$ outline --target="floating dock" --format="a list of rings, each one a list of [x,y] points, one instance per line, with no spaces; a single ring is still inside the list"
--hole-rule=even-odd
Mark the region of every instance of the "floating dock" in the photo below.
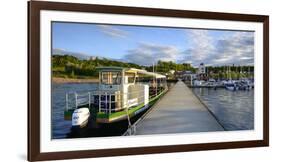
[[[161,100],[155,104],[150,112],[144,117],[134,124],[134,135],[141,135],[160,134],[179,133],[198,132],[219,131],[223,131],[224,129],[208,109],[193,93],[182,81],[178,81],[167,93]]]

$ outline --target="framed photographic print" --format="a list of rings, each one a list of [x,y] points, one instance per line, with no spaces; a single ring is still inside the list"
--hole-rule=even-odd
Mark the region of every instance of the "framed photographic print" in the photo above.
[[[29,1],[28,6],[28,111],[28,160],[32,161],[129,155],[237,148],[269,146],[269,17],[264,15],[254,15],[162,9],[96,5],[92,4],[63,3],[40,1]]]

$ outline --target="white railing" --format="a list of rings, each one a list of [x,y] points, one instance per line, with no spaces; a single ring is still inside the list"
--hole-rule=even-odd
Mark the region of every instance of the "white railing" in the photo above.
[[[65,99],[66,103],[66,108],[65,106],[66,111],[71,110],[73,110],[83,106],[87,106],[90,107],[94,105],[97,106],[99,112],[106,112],[110,114],[113,111],[118,111],[126,109],[127,108],[122,105],[129,105],[128,101],[126,98],[127,103],[124,103],[123,98],[123,96],[127,96],[135,94],[139,94],[144,93],[144,90],[136,91],[125,93],[120,93],[120,91],[114,92],[116,91],[100,91],[80,92],[76,92],[66,93]],[[144,95],[137,95],[137,99],[139,105],[144,103]],[[112,104],[115,104],[114,108],[112,108]],[[114,95],[114,101],[113,99],[112,101],[113,97]],[[95,100],[97,99],[98,101]],[[115,103],[120,103],[118,104]]]

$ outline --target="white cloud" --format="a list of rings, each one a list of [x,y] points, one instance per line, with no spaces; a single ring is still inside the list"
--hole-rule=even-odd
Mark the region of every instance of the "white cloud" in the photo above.
[[[180,61],[183,62],[188,62],[194,64],[199,64],[202,62],[203,62],[213,54],[214,53],[212,53],[215,49],[212,37],[209,35],[208,30],[191,29],[187,29],[186,32],[188,38],[190,42],[190,48],[186,49],[183,53],[183,60]]]
[[[138,47],[134,49],[128,50],[128,53],[122,58],[128,62],[131,62],[139,64],[148,66],[153,64],[160,60],[165,61],[173,61],[175,62],[180,53],[178,49],[176,47],[172,46],[159,45],[155,44],[147,43],[139,43]]]
[[[253,65],[254,63],[254,33],[252,32],[236,32],[231,35],[227,37],[225,37],[219,40],[218,41],[216,45],[216,54],[215,63],[223,64],[234,64]],[[227,60],[220,61],[222,58],[226,59]]]
[[[119,29],[113,26],[107,25],[97,25],[97,26],[101,31],[102,32],[107,35],[113,37],[122,38],[126,38],[128,35],[129,34],[125,31]]]
[[[198,66],[202,62],[208,65],[218,66],[225,65],[230,65],[234,64],[239,65],[254,65],[254,32],[228,31],[230,32],[225,31],[224,35],[222,36],[223,33],[215,35],[210,33],[210,30],[192,29],[187,29],[186,32],[189,42],[188,47],[185,51],[181,51],[174,46],[163,45],[147,43],[140,43],[135,49],[131,49],[126,52],[128,52],[123,58],[124,61],[136,63],[142,65],[151,65],[159,60],[165,61],[169,61],[190,63],[194,66]]]
[[[190,41],[190,48],[186,49],[183,53],[183,60],[180,62],[189,62],[196,66],[202,62],[208,65],[227,65],[232,64],[249,65],[253,65],[254,61],[254,32],[243,32],[239,31],[235,32],[233,31],[229,32],[225,31],[224,37],[217,38],[210,34],[210,30],[191,30],[187,30],[187,34]]]

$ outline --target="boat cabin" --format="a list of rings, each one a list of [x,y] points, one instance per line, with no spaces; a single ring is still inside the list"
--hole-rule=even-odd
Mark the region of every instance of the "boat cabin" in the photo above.
[[[144,106],[148,105],[150,98],[156,95],[162,91],[166,87],[165,76],[156,73],[148,72],[145,70],[131,68],[111,67],[100,67],[96,69],[100,70],[99,71],[99,87],[98,91],[100,92],[98,102],[99,100],[99,112],[110,113],[120,111],[137,105],[144,104]]]

